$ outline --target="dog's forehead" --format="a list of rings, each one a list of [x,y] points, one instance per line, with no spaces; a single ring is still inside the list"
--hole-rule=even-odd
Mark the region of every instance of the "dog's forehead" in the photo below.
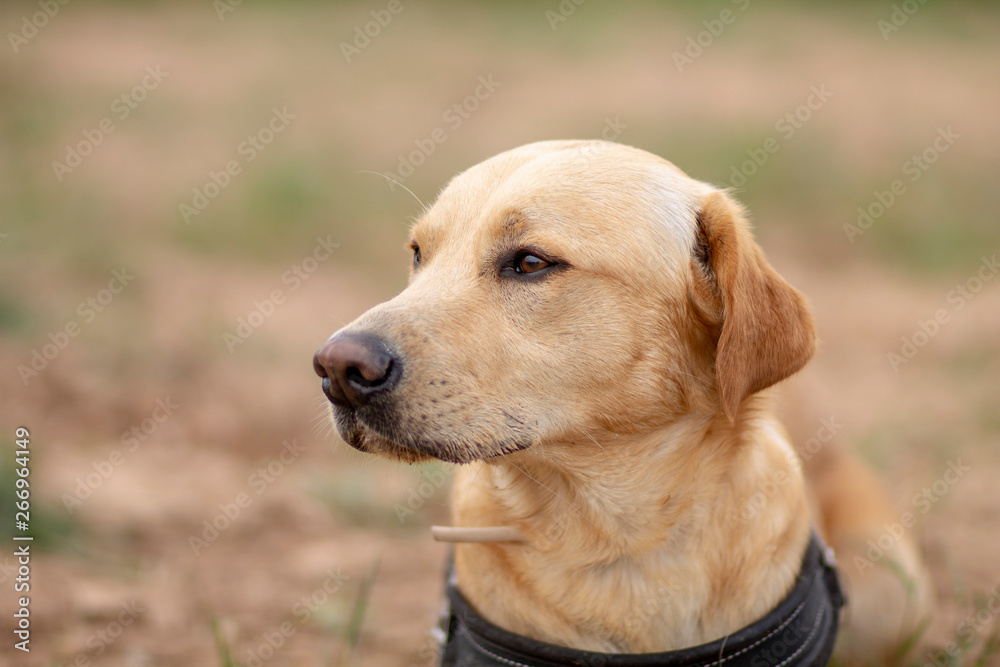
[[[712,187],[692,179],[665,160],[641,150],[607,141],[555,141],[534,143],[499,154],[459,174],[445,188],[434,205],[416,225],[415,231],[430,239],[449,239],[466,244],[474,237],[493,236],[509,231],[511,219],[523,220],[537,230],[561,235],[565,240],[583,241],[604,238],[620,245],[671,246],[679,252],[691,249],[697,208]]]

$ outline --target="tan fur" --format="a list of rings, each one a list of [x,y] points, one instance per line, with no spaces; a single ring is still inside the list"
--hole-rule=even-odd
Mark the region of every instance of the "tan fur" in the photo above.
[[[814,351],[813,323],[804,299],[767,264],[738,205],[714,187],[690,179],[671,164],[643,151],[605,142],[539,142],[501,154],[456,177],[411,232],[423,258],[404,293],[366,313],[344,330],[378,334],[402,356],[403,378],[376,418],[337,419],[343,437],[357,448],[413,462],[433,457],[457,463],[452,517],[459,526],[509,526],[523,532],[525,543],[458,544],[455,553],[459,587],[483,616],[503,627],[547,642],[599,651],[640,652],[676,649],[717,639],[761,617],[786,595],[798,572],[811,523],[836,516],[823,502],[840,495],[820,492],[824,515],[811,518],[799,459],[761,391],[802,368]],[[559,263],[547,275],[532,277],[505,275],[499,267],[521,249]],[[868,520],[864,506],[843,521],[849,527]],[[771,488],[764,507],[751,506],[753,496]]]
[[[850,603],[846,611],[845,627],[839,639],[837,655],[851,664],[880,664],[888,659],[896,642],[910,635],[919,624],[925,620],[932,601],[932,587],[917,547],[907,534],[902,540],[894,540],[879,562],[868,560],[869,544],[886,539],[888,526],[900,522],[900,513],[894,508],[881,484],[855,454],[837,443],[830,443],[809,459],[806,469],[811,495],[817,508],[817,524],[829,544],[837,553],[843,586]]]

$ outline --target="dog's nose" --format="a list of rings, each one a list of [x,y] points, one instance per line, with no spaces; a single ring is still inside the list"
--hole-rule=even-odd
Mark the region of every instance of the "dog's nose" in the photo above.
[[[366,404],[373,395],[391,390],[398,382],[400,374],[400,364],[385,342],[373,336],[360,334],[341,333],[333,337],[317,350],[313,358],[314,370],[323,380],[322,386],[325,394],[334,404],[350,407],[359,407]]]

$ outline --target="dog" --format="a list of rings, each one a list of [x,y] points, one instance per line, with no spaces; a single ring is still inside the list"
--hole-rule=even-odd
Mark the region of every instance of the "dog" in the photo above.
[[[411,463],[436,459],[456,464],[452,522],[459,527],[498,528],[507,536],[455,544],[453,574],[460,602],[496,635],[524,638],[530,646],[559,647],[592,655],[670,652],[727,640],[773,613],[798,585],[815,530],[836,553],[848,601],[837,652],[847,661],[883,660],[926,610],[930,593],[918,550],[907,535],[894,540],[885,557],[899,567],[856,568],[855,561],[897,516],[876,479],[845,449],[829,445],[807,475],[772,407],[772,386],[801,370],[817,349],[815,327],[806,299],[771,268],[753,237],[743,210],[728,192],[690,178],[671,163],[642,150],[604,141],[545,141],[506,151],[456,176],[411,229],[411,278],[407,289],[336,332],[313,357],[340,436],[357,450]]]

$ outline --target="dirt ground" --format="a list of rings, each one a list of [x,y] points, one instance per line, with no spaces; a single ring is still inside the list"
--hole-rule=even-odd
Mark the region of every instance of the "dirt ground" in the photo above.
[[[700,178],[722,183],[821,80],[835,95],[736,194],[751,203],[760,241],[774,265],[813,303],[823,344],[812,364],[780,392],[789,427],[801,443],[836,423],[836,443],[857,448],[886,481],[901,512],[918,512],[916,532],[932,572],[938,603],[920,647],[902,664],[924,665],[964,627],[976,627],[977,648],[998,625],[984,601],[1000,587],[1000,280],[984,268],[1000,248],[995,177],[997,87],[996,15],[975,5],[952,14],[915,15],[906,31],[882,40],[875,23],[890,7],[860,15],[750,10],[681,74],[671,58],[720,11],[685,5],[674,12],[649,4],[631,14],[589,2],[552,31],[543,9],[476,11],[410,4],[349,64],[340,45],[370,19],[368,5],[240,7],[220,20],[210,5],[73,5],[66,6],[18,52],[0,55],[0,205],[0,444],[12,445],[15,426],[30,428],[33,545],[30,654],[14,651],[8,630],[0,648],[0,664],[48,665],[430,665],[446,549],[430,540],[429,525],[448,521],[447,466],[413,467],[362,457],[332,433],[310,355],[331,332],[405,285],[405,225],[420,207],[363,170],[392,171],[490,71],[503,85],[441,143],[407,183],[422,200],[430,200],[452,173],[506,147],[542,137],[597,136],[618,117],[618,139],[657,151]],[[895,208],[852,244],[842,227],[949,123],[962,137]],[[298,115],[189,225],[178,208],[239,153],[240,142],[266,124],[276,106]],[[51,165],[110,113],[116,127],[81,165],[59,182]],[[155,63],[170,73],[126,119],[115,116],[109,101],[130,90]],[[0,613],[7,628],[16,606],[13,547],[0,550]],[[82,329],[26,382],[23,368],[71,322]],[[114,269],[136,277],[89,319],[86,303],[108,287]],[[5,30],[19,27],[26,7],[0,13]],[[952,485],[940,480],[955,465],[970,468]],[[6,462],[1,484],[14,480]]]

